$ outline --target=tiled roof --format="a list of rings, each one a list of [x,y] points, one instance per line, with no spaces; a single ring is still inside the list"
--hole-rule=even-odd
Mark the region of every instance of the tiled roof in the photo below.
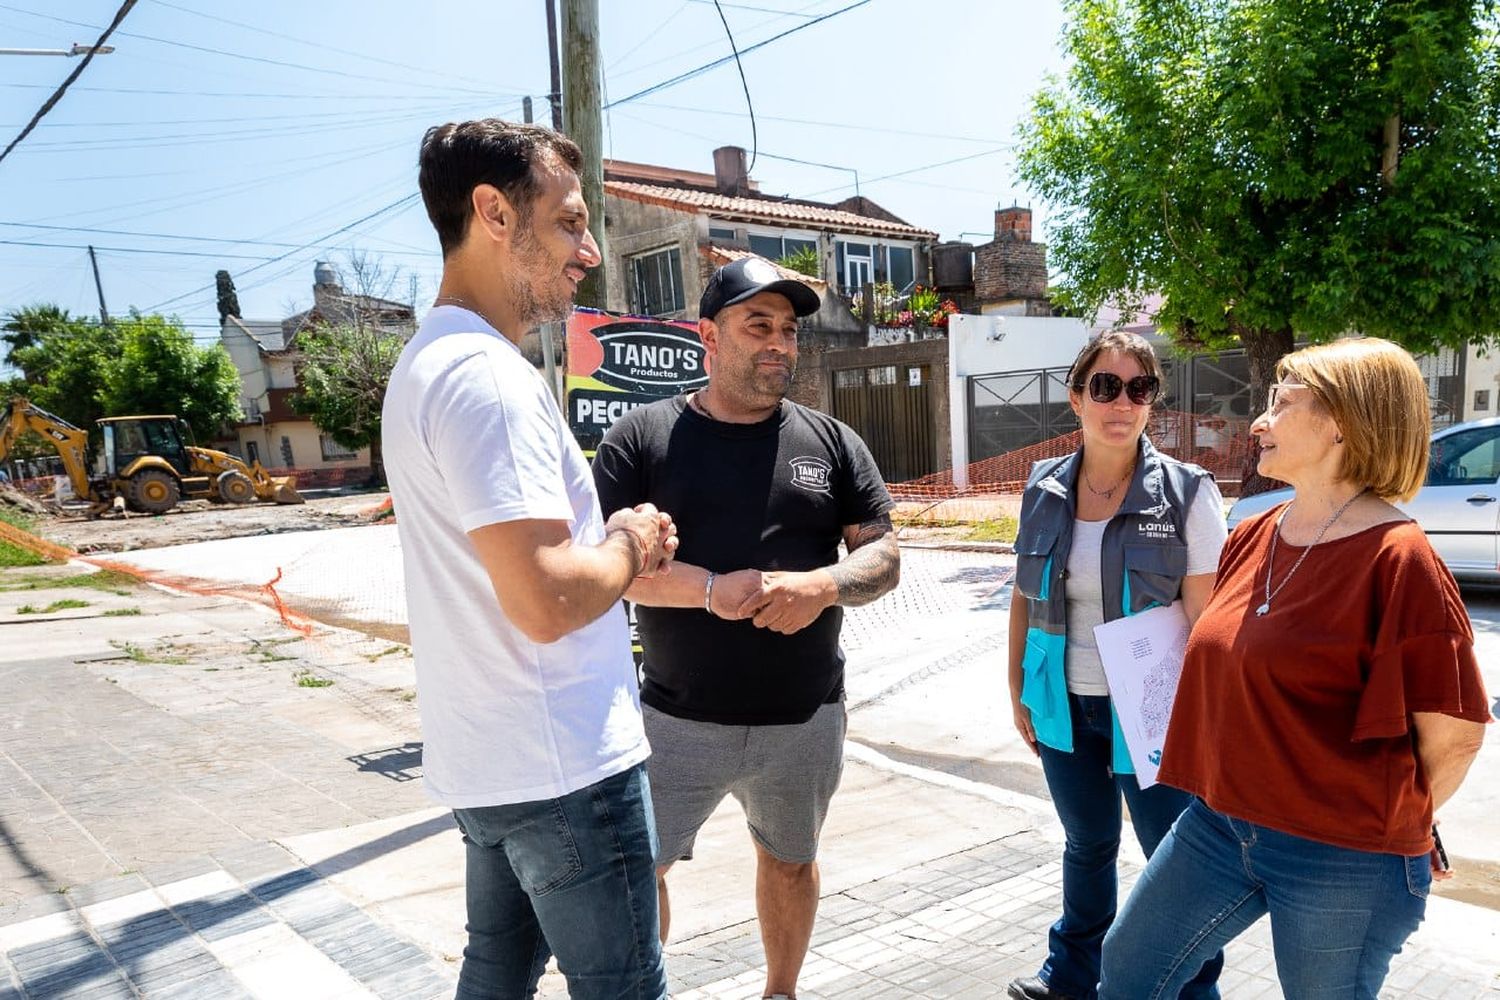
[[[919,240],[935,240],[938,234],[903,223],[860,215],[823,204],[762,196],[729,196],[706,190],[622,181],[605,181],[605,192],[630,200],[693,212],[705,212],[731,219],[832,230],[856,234]]]
[[[710,244],[702,246],[702,253],[717,267],[726,265],[740,259],[759,256],[749,251]],[[782,266],[774,261],[769,261],[781,277],[800,281],[822,294],[827,289],[827,282],[821,279],[803,274]]]

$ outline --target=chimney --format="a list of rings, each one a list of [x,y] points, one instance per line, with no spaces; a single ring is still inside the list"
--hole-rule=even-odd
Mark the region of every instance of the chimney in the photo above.
[[[724,146],[714,150],[714,166],[717,192],[729,196],[739,196],[750,192],[745,149],[737,146]]]
[[[1032,241],[1032,209],[1013,206],[1008,208],[998,209],[995,214],[995,240],[1002,242],[1017,242],[1028,243]]]

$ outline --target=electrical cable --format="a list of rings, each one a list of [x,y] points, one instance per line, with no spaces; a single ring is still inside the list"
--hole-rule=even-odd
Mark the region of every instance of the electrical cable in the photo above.
[[[139,0],[124,0],[114,17],[95,43],[84,56],[80,63],[44,103],[21,132],[0,154],[0,163],[27,137],[40,121],[61,99],[71,85],[90,63],[99,50],[113,33]]]
[[[764,13],[769,13],[784,16],[811,17],[815,16],[796,11],[787,11],[739,4],[727,3],[722,6],[736,9]],[[688,2],[705,3],[713,2],[718,7],[717,0],[688,0]]]
[[[478,96],[496,96],[502,92],[495,90],[475,90],[447,87],[415,81],[368,75],[256,56],[143,34],[121,31],[122,36],[210,54],[226,58],[236,59],[303,71],[352,79],[442,90],[447,93],[466,93]],[[94,29],[96,26],[85,23],[0,3],[1,9],[79,27]],[[138,0],[129,0],[128,6],[133,6]]]
[[[613,102],[606,107],[612,107],[628,103],[649,95],[669,88],[700,75],[741,56],[746,55],[790,35],[866,5],[873,0],[856,0],[856,2],[779,33],[749,47],[734,56],[720,58],[656,84]]]
[[[445,71],[441,72],[414,65],[337,47],[322,41],[313,41],[265,28],[197,10],[163,0],[147,0],[152,4],[220,23],[314,48],[320,51],[328,51],[398,68],[436,76],[444,76],[478,85],[487,88],[493,87],[495,83]]]
[[[241,274],[249,274],[289,257],[296,253],[316,246],[373,219],[409,205],[420,197],[419,193],[413,192],[322,236],[246,270]],[[216,288],[216,285],[210,285],[162,301],[146,308],[143,312],[154,312],[163,307]]]
[[[758,136],[753,105],[739,52],[719,0],[712,0],[728,38],[736,66],[741,80],[749,114],[752,136],[752,154],[750,162],[747,168],[747,174],[753,172],[758,154]]]

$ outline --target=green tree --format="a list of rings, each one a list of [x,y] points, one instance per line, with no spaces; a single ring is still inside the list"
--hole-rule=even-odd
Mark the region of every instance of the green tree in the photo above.
[[[129,317],[111,324],[119,339],[118,353],[105,368],[102,402],[110,415],[174,413],[189,424],[200,442],[216,437],[223,425],[239,418],[240,376],[226,351],[218,344],[201,348],[195,345],[191,335],[176,319],[132,312]]]
[[[70,315],[67,311],[53,304],[36,304],[18,309],[6,316],[4,324],[0,326],[0,340],[5,346],[4,364],[22,369],[29,383],[42,380],[48,358],[46,354],[26,353],[28,349],[40,345],[45,338],[86,335],[91,324],[88,320]],[[29,370],[26,364],[28,360],[31,365]]]
[[[1066,77],[1042,89],[1022,130],[1021,174],[1049,204],[1052,260],[1068,276],[1059,292],[1064,303],[1091,313],[1110,299],[1137,306],[1147,294],[1160,293],[1166,302],[1154,318],[1181,346],[1214,349],[1244,346],[1250,359],[1253,404],[1262,404],[1277,361],[1300,335],[1319,342],[1350,332],[1389,337],[1415,352],[1495,340],[1500,330],[1500,34],[1493,0],[1070,0],[1064,45],[1073,63]]]
[[[90,428],[98,418],[107,415],[104,384],[107,372],[119,357],[120,337],[116,326],[107,327],[70,317],[66,322],[44,330],[30,330],[25,344],[12,350],[13,363],[20,368],[29,387],[27,395],[39,406],[82,428]]]
[[[298,368],[299,393],[292,398],[292,405],[342,446],[353,449],[369,447],[373,475],[380,486],[386,483],[380,444],[382,406],[388,381],[406,341],[401,335],[370,324],[358,323],[331,327],[321,327],[299,334],[295,343],[300,356]]]

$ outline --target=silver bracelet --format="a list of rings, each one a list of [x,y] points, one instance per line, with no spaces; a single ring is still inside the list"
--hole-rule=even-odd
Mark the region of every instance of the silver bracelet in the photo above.
[[[709,571],[705,586],[704,597],[704,609],[712,615],[711,598],[712,587],[716,576],[715,572]]]

